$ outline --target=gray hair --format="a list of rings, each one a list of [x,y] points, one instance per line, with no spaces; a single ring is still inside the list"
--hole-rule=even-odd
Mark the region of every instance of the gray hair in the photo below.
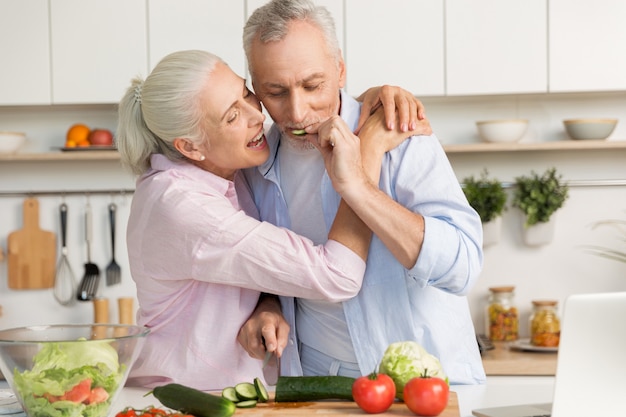
[[[198,145],[204,140],[203,117],[200,94],[208,78],[218,62],[223,62],[220,58],[208,52],[197,50],[175,52],[163,58],[144,81],[140,78],[134,79],[120,102],[118,110],[118,125],[116,133],[116,144],[121,156],[122,164],[134,174],[141,175],[150,167],[150,156],[155,153],[162,154],[174,161],[185,157],[172,145],[175,138],[185,138]]]
[[[334,55],[338,65],[341,58],[341,52],[337,38],[334,19],[328,10],[324,7],[315,5],[311,0],[273,0],[256,9],[245,24],[243,34],[243,47],[250,66],[252,43],[257,37],[263,43],[282,40],[287,34],[289,23],[294,20],[305,20],[319,28],[322,32],[330,53]],[[252,75],[253,69],[249,68]]]

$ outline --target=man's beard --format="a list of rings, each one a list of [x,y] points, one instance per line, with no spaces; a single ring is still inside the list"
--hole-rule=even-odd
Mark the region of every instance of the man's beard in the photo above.
[[[287,144],[293,149],[300,150],[306,150],[315,149],[315,147],[309,140],[302,138],[294,138],[287,134],[283,132],[283,138],[286,139]]]

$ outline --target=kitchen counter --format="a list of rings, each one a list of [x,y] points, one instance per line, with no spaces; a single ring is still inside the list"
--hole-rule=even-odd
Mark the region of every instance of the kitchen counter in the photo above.
[[[553,352],[545,352],[523,351],[515,349],[511,349],[506,342],[494,342],[495,349],[486,351],[482,353],[482,360],[485,371],[488,376],[503,375],[532,376],[554,376],[556,372],[557,358],[557,353]]]
[[[476,408],[493,407],[507,405],[541,402],[551,402],[554,378],[544,377],[530,377],[514,378],[498,377],[498,380],[491,380],[485,385],[452,386],[451,390],[454,394],[446,412],[440,416],[451,417],[471,417],[471,410]],[[143,396],[150,390],[138,388],[125,388],[114,402],[112,416],[126,407],[142,408],[151,405],[159,405],[158,401],[151,395]],[[290,409],[270,409],[266,406],[257,408],[258,413],[254,413],[255,408],[245,411],[239,410],[235,413],[235,417],[239,415],[261,416],[270,414],[279,416],[310,415],[310,413],[302,413],[303,409],[294,408]],[[392,411],[381,415],[399,415],[414,416],[407,408],[400,404],[395,404]],[[338,411],[340,407],[331,407],[333,412],[340,415],[365,415],[360,410],[351,414],[349,410],[354,410],[354,403],[343,403],[348,404],[348,410]]]

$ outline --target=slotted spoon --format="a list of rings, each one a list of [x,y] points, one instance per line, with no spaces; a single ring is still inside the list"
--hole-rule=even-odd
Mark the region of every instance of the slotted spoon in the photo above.
[[[96,297],[99,286],[100,278],[100,271],[97,265],[91,262],[91,250],[90,246],[92,241],[92,222],[91,207],[89,203],[87,203],[85,211],[85,235],[87,251],[87,263],[84,264],[85,270],[84,275],[77,293],[77,299],[80,301],[91,301]]]
[[[66,203],[61,203],[60,208],[61,236],[61,256],[58,263],[57,268],[53,293],[56,300],[63,305],[70,305],[74,302],[74,298],[76,290],[76,278],[68,259],[68,250],[66,242],[67,230],[67,223],[68,207]]]
[[[121,283],[121,270],[120,266],[116,263],[115,256],[115,239],[116,217],[117,206],[113,203],[110,203],[108,207],[109,211],[109,218],[111,237],[111,260],[106,269],[106,282],[107,286]]]

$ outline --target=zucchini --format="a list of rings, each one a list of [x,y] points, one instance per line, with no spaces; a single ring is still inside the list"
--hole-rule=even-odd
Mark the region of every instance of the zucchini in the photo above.
[[[311,376],[295,377],[279,376],[275,390],[275,402],[285,402],[312,401],[330,399],[336,399],[353,401],[352,388],[355,378],[340,376]]]
[[[180,384],[172,383],[163,386],[155,387],[151,392],[164,406],[187,414],[191,414],[197,417],[231,417],[235,412],[236,408],[233,402],[225,398],[200,391]]]

